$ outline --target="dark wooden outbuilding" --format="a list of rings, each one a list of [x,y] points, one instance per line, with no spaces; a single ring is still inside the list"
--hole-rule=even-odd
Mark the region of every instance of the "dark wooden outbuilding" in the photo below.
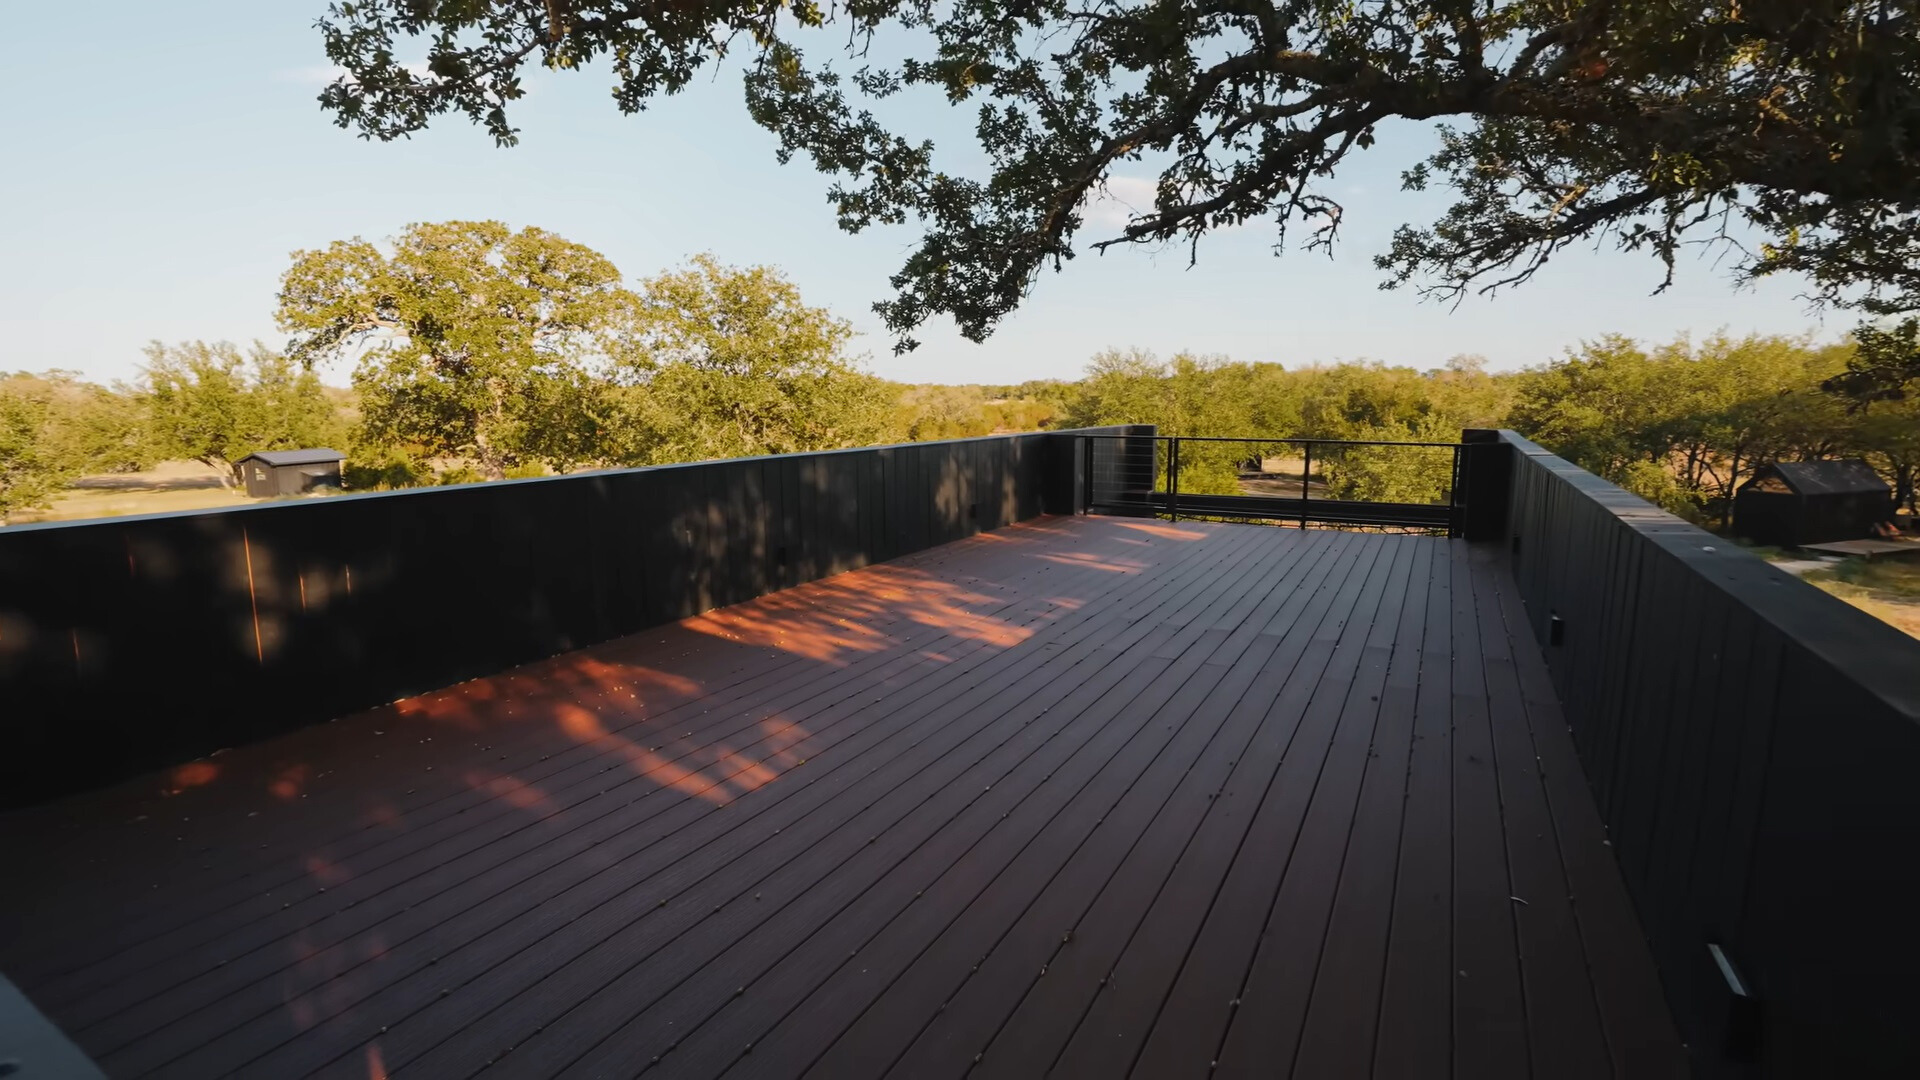
[[[1736,534],[1762,544],[1791,546],[1870,537],[1873,525],[1893,518],[1894,505],[1890,486],[1863,460],[1827,460],[1778,463],[1762,467],[1736,494],[1733,525]]]
[[[338,451],[324,448],[256,452],[234,463],[250,497],[268,497],[301,494],[318,487],[342,487],[341,464],[345,455]]]

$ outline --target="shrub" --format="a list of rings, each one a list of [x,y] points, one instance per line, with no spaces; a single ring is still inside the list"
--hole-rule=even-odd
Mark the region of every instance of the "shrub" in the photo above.
[[[343,485],[348,489],[358,491],[377,490],[390,490],[418,486],[429,482],[429,475],[417,464],[401,455],[389,454],[364,464],[350,463],[344,465],[342,472]]]

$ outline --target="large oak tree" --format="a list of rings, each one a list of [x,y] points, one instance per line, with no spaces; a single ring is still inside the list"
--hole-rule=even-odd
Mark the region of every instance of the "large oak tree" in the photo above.
[[[419,446],[430,456],[471,461],[490,479],[522,466],[565,468],[596,456],[599,439],[593,370],[614,362],[628,339],[637,299],[604,255],[537,228],[514,231],[499,222],[451,221],[410,225],[392,243],[391,254],[362,239],[336,242],[323,249],[297,252],[282,282],[277,320],[293,337],[290,353],[307,362],[351,358],[367,442]]]
[[[866,445],[885,440],[895,392],[859,367],[846,352],[852,328],[825,309],[806,305],[795,285],[771,267],[731,268],[700,254],[684,268],[641,282],[631,351],[615,371],[624,424],[615,455],[626,463],[643,464],[796,452]]]
[[[1448,185],[1455,201],[1435,222],[1404,226],[1378,261],[1388,280],[1451,296],[1521,282],[1567,244],[1607,241],[1672,263],[1683,242],[1721,238],[1735,246],[1741,275],[1802,272],[1816,298],[1887,314],[1920,308],[1920,0],[948,0],[438,0],[336,0],[320,25],[329,57],[347,72],[321,96],[339,123],[379,139],[406,136],[446,111],[464,113],[507,144],[526,68],[610,67],[617,106],[635,112],[725,55],[745,53],[747,108],[779,138],[781,159],[803,153],[836,179],[831,195],[845,229],[916,220],[925,230],[879,309],[905,346],[924,319],[945,313],[976,341],[1019,304],[1041,269],[1074,256],[1088,198],[1121,166],[1159,171],[1156,204],[1092,245],[1197,240],[1210,230],[1263,217],[1319,246],[1333,242],[1345,212],[1324,181],[1396,120],[1441,123],[1439,151],[1406,165],[1408,186]],[[973,176],[946,170],[930,142],[888,129],[866,103],[917,90],[973,110],[986,168]]]

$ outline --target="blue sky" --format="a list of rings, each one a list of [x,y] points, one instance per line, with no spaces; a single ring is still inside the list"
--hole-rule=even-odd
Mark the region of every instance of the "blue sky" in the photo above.
[[[63,5],[30,5],[11,14],[13,40],[44,45],[16,51],[0,72],[9,159],[0,171],[0,197],[8,209],[0,258],[0,370],[72,368],[100,380],[133,376],[146,340],[282,340],[271,323],[274,290],[291,252],[351,236],[384,239],[409,222],[474,217],[541,226],[606,253],[632,281],[675,265],[694,252],[784,268],[808,299],[853,320],[873,371],[903,381],[988,382],[1077,376],[1089,355],[1108,346],[1211,353],[1294,364],[1364,358],[1431,368],[1456,353],[1482,353],[1498,369],[1545,361],[1582,339],[1616,331],[1652,340],[1715,331],[1840,335],[1853,322],[1843,313],[1811,313],[1791,280],[1737,292],[1723,270],[1698,261],[1666,295],[1650,296],[1660,272],[1649,258],[1569,252],[1526,288],[1454,308],[1379,289],[1371,261],[1401,220],[1430,217],[1439,202],[1397,192],[1399,171],[1419,154],[1421,132],[1396,130],[1332,183],[1347,209],[1345,241],[1335,259],[1293,250],[1275,258],[1271,228],[1250,226],[1211,238],[1190,270],[1184,250],[1090,252],[1040,281],[1024,308],[983,346],[964,341],[946,325],[929,326],[917,352],[897,358],[870,308],[918,234],[905,228],[848,236],[835,228],[824,179],[802,162],[778,166],[772,137],[746,120],[736,73],[724,72],[634,118],[618,114],[603,72],[537,75],[517,115],[523,142],[506,151],[454,116],[407,143],[371,144],[333,126],[313,99],[328,75],[314,23],[325,0],[192,0],[179,4],[109,5],[78,39]],[[927,133],[965,132],[969,119],[926,109]],[[1146,170],[1116,185],[1122,193],[1147,187]],[[1120,208],[1108,205],[1095,218],[1118,221]]]

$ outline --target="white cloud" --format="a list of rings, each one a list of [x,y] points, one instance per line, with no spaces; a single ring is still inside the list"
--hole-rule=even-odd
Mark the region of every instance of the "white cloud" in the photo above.
[[[1095,189],[1082,204],[1083,223],[1092,228],[1116,233],[1130,223],[1131,218],[1154,211],[1159,181],[1157,177],[1110,176],[1103,190]],[[1231,231],[1247,227],[1244,223],[1214,226],[1210,231],[1216,233]]]
[[[1158,182],[1156,178],[1124,176],[1110,176],[1103,188],[1092,191],[1083,206],[1083,220],[1087,225],[1099,228],[1116,229],[1123,228],[1133,216],[1151,211],[1154,206]]]

